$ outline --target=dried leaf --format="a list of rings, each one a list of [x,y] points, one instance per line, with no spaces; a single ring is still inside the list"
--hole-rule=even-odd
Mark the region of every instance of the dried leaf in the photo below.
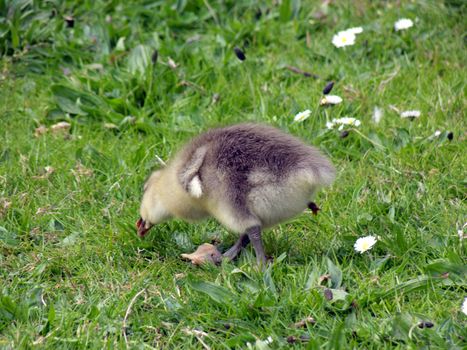
[[[184,273],[177,273],[177,275],[176,273],[174,277],[177,281],[178,280],[182,279],[186,277],[186,274]]]
[[[297,328],[302,328],[306,327],[307,324],[315,324],[316,322],[316,321],[313,317],[309,316],[302,320],[293,324],[292,327]]]
[[[43,125],[40,125],[39,127],[35,129],[34,136],[36,137],[40,137],[42,135],[46,134],[48,130],[48,128]]]
[[[53,125],[52,125],[50,129],[53,134],[63,133],[67,133],[71,126],[71,124],[67,122],[60,122]]]
[[[320,285],[324,282],[327,282],[331,277],[331,275],[330,274],[327,274],[320,276],[318,280],[318,285]]]
[[[198,248],[194,253],[188,254],[181,254],[182,257],[191,261],[195,265],[201,265],[207,262],[210,263],[217,264],[221,262],[222,258],[221,254],[213,244],[205,243],[198,247]]]
[[[326,19],[327,18],[327,14],[323,11],[321,10],[315,11],[312,15],[313,18],[318,21],[322,21]]]
[[[189,327],[182,329],[183,332],[188,335],[193,335],[197,337],[203,337],[208,336],[208,333],[205,332],[200,330],[188,328]]]
[[[93,170],[85,167],[79,162],[78,162],[72,172],[76,179],[79,180],[79,178],[83,176],[86,177],[91,177],[93,174]]]
[[[46,179],[52,174],[55,172],[55,168],[54,168],[51,166],[46,166],[43,171],[42,171],[40,175],[32,176],[33,179]]]
[[[49,205],[47,206],[38,208],[35,214],[38,215],[48,214],[52,213],[55,208],[53,205]]]
[[[11,202],[4,198],[0,198],[0,219],[6,213],[11,206],[12,202]]]

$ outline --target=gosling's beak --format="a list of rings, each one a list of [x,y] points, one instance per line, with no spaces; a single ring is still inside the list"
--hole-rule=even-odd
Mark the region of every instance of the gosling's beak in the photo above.
[[[140,237],[144,237],[145,235],[150,229],[153,225],[150,224],[146,222],[141,218],[140,217],[136,223],[136,226],[138,234]]]

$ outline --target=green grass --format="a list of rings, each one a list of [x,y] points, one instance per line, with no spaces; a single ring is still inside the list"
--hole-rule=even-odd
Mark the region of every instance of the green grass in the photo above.
[[[466,346],[467,317],[460,310],[467,293],[466,246],[457,234],[467,220],[466,196],[465,4],[459,1],[333,2],[327,7],[303,1],[281,1],[252,5],[246,1],[180,1],[172,3],[145,1],[2,1],[0,8],[0,348],[243,348],[264,346],[254,342],[272,337],[270,348],[460,349]],[[195,225],[174,221],[157,227],[143,240],[135,232],[142,183],[161,158],[168,159],[183,141],[210,127],[245,121],[257,121],[277,126],[321,148],[339,169],[336,183],[315,199],[322,209],[317,217],[308,213],[263,234],[267,253],[276,259],[265,271],[257,270],[252,250],[248,248],[235,263],[197,268],[181,260],[180,254],[219,237],[225,250],[236,238],[212,220]],[[354,45],[340,50],[331,45],[332,34],[356,25],[365,27]],[[363,124],[341,139],[338,131],[326,131],[325,121],[345,116],[357,117]],[[71,122],[70,137],[48,133],[34,138],[35,127],[61,121]],[[343,103],[327,109],[318,106],[324,85],[331,80],[336,82],[333,93],[343,97]],[[360,255],[352,249],[356,238],[376,234],[380,239],[372,250]],[[394,21],[406,17],[415,20],[415,26],[405,31],[393,32]],[[400,118],[397,110],[420,109],[421,117],[412,121]],[[295,113],[310,108],[313,115],[302,123],[292,123]],[[285,69],[288,64],[320,76],[316,80]],[[385,110],[379,125],[371,121],[375,105]],[[311,315],[316,322],[299,329],[292,325]],[[235,45],[244,49],[247,59],[240,63],[233,51]],[[63,16],[74,16],[74,28],[68,28]],[[174,70],[167,65],[169,56],[179,65]],[[151,64],[151,54],[158,49],[157,64]],[[43,175],[46,165],[55,168],[51,175]],[[79,174],[78,163],[93,174]],[[420,322],[431,322],[433,327],[419,328]],[[430,137],[437,130],[443,131],[439,137]],[[326,16],[316,19],[317,10]]]

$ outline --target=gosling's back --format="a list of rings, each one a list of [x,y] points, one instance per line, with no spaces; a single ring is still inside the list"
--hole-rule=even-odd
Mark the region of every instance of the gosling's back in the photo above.
[[[180,164],[179,175],[183,173],[194,164],[198,167],[196,173],[202,184],[204,194],[200,201],[215,218],[234,231],[242,231],[247,226],[256,223],[264,226],[270,226],[292,217],[304,210],[312,196],[320,187],[328,185],[334,180],[335,170],[330,161],[315,148],[305,144],[300,140],[277,129],[268,126],[255,124],[240,124],[224,128],[213,129],[197,137],[187,144],[179,154],[177,164]]]

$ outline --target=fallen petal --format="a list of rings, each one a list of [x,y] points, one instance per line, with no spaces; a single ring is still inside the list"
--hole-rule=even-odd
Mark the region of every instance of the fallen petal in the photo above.
[[[177,68],[177,64],[174,61],[174,60],[169,57],[167,62],[168,66],[172,69],[176,69]]]

